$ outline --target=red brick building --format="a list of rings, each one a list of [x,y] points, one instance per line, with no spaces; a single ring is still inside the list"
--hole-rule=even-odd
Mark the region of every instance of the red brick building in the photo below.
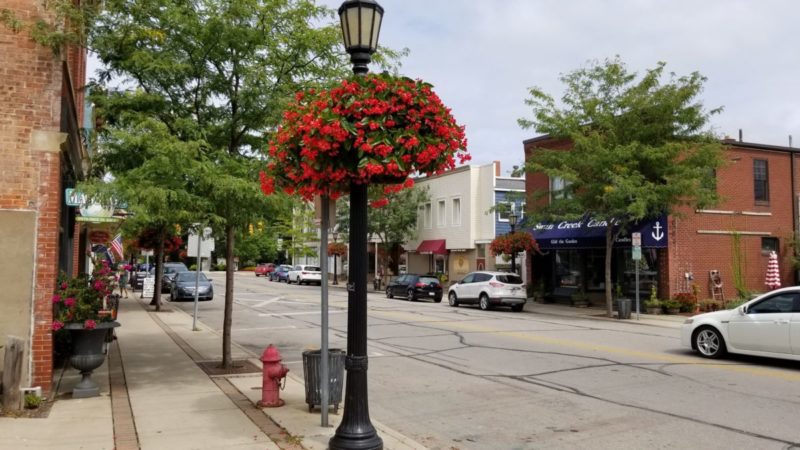
[[[779,257],[782,286],[795,285],[796,279],[792,263],[794,251],[792,244],[798,225],[798,184],[797,149],[730,140],[724,140],[726,163],[715,173],[720,201],[714,208],[702,209],[682,208],[681,213],[657,220],[658,229],[644,228],[655,235],[663,231],[667,240],[650,245],[643,235],[640,287],[640,298],[648,298],[651,284],[657,283],[659,298],[668,298],[680,292],[691,292],[693,283],[698,287],[700,299],[713,298],[711,272],[718,271],[725,301],[737,298],[736,280],[750,292],[768,291],[765,280],[769,252],[775,250]],[[540,239],[544,255],[533,256],[530,268],[532,280],[542,280],[547,291],[564,286],[582,288],[595,299],[602,297],[604,243],[599,244],[574,231],[564,231],[559,237],[571,235],[573,239]],[[612,279],[623,286],[626,294],[632,294],[635,289],[629,237],[615,244]],[[538,148],[570,150],[570,143],[543,136],[524,141],[526,160]],[[536,191],[550,191],[552,181],[545,174],[527,174],[526,190],[529,195]],[[539,231],[539,237],[552,236]]]
[[[80,125],[83,118],[83,95],[80,89],[85,78],[85,50],[76,47],[64,49],[58,55],[51,49],[33,42],[25,28],[15,33],[0,23],[0,162],[0,284],[4,292],[0,299],[0,345],[4,344],[9,334],[25,339],[28,344],[22,384],[26,386],[41,386],[44,392],[50,392],[53,378],[52,306],[51,301],[58,272],[62,270],[71,274],[78,265],[81,246],[74,244],[79,233],[74,210],[65,206],[64,189],[72,186],[86,175],[88,156],[81,140]],[[53,18],[40,0],[6,0],[2,6],[24,23],[30,23],[38,18]],[[0,368],[4,355],[0,351]]]

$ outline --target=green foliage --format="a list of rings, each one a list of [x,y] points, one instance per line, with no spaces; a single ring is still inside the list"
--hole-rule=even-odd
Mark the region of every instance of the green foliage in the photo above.
[[[731,269],[733,284],[739,298],[748,298],[749,291],[748,290],[744,278],[744,266],[746,266],[746,260],[741,248],[741,234],[736,232],[732,233],[732,248]]]
[[[674,214],[680,205],[711,205],[717,198],[714,182],[708,175],[722,163],[722,147],[710,132],[705,131],[711,115],[718,113],[719,109],[706,112],[698,98],[706,79],[697,72],[678,78],[672,73],[667,81],[662,80],[666,63],[659,63],[637,79],[637,74],[629,72],[619,57],[602,63],[596,62],[562,76],[565,92],[559,103],[539,88],[531,88],[526,104],[532,108],[533,119],[518,119],[523,128],[532,128],[557,140],[569,140],[573,150],[538,149],[531,155],[526,165],[527,172],[541,172],[552,178],[557,177],[566,181],[565,195],[554,197],[550,203],[533,211],[535,219],[578,218],[589,212],[597,219],[618,223],[617,234],[625,230],[631,222],[666,214]],[[609,316],[612,308],[610,265],[612,246],[608,244],[606,262],[606,305]],[[614,227],[608,227],[606,242],[614,243]]]
[[[36,409],[42,404],[43,400],[42,398],[34,393],[26,393],[24,396],[24,407],[27,409]]]
[[[308,243],[317,242],[316,226],[313,221],[314,217],[313,205],[312,205],[296,198],[291,218],[281,218],[276,225],[277,232],[283,239],[283,248],[287,253],[288,259],[291,261],[297,258],[317,256],[318,250],[317,246],[309,246]]]
[[[46,12],[44,16],[35,15],[23,18],[17,15],[10,9],[0,7],[0,23],[15,33],[25,32],[37,44],[50,48],[54,55],[59,55],[66,44],[86,45],[86,31],[92,24],[101,2],[87,1],[77,3],[69,0],[46,0],[41,2]]]

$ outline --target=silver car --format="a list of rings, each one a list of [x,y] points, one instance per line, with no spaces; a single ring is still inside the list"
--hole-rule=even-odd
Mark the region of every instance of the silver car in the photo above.
[[[527,299],[526,289],[522,279],[519,275],[513,273],[480,271],[467,274],[464,278],[449,288],[448,299],[449,305],[455,307],[461,304],[478,304],[482,310],[491,309],[495,306],[510,306],[512,311],[518,312],[522,310]]]

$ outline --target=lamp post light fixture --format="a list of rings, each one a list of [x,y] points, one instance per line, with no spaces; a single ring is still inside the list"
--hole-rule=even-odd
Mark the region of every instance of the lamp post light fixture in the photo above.
[[[334,254],[334,278],[332,284],[334,285],[338,285],[337,263],[337,256],[338,255]],[[332,236],[334,243],[337,243],[338,237],[338,233],[339,232],[334,229],[334,231],[332,231]]]
[[[518,216],[512,211],[508,216],[512,236],[515,231],[516,223],[517,225]],[[511,264],[511,269],[512,273],[516,273],[516,252],[512,247]]]
[[[349,237],[350,249],[348,285],[347,354],[344,367],[347,371],[343,418],[334,435],[329,442],[329,449],[334,449],[383,450],[383,442],[369,419],[367,379],[368,360],[367,353],[367,298],[368,254],[367,241],[368,183],[350,183],[350,230]],[[353,64],[353,72],[357,75],[366,75],[371,56],[376,50],[384,9],[373,0],[345,0],[338,10],[340,18],[345,48]]]

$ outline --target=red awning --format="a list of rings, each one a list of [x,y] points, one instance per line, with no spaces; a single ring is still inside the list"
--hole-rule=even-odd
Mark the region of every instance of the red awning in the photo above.
[[[417,253],[424,254],[447,254],[446,246],[446,242],[445,238],[440,240],[423,240],[417,249]]]

